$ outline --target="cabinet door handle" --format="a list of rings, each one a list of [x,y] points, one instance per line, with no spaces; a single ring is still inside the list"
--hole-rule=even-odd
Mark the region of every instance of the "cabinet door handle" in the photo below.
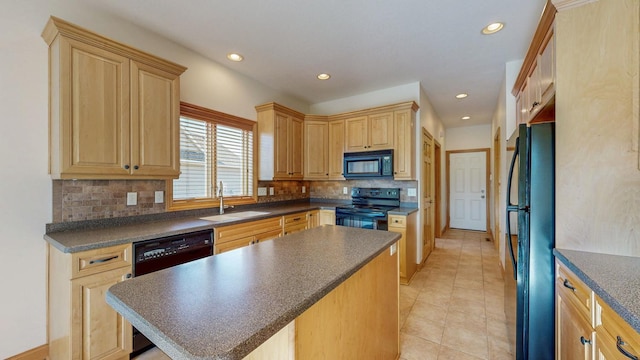
[[[139,168],[138,164],[137,166],[136,164],[134,167],[134,170],[138,170]]]
[[[591,340],[587,340],[583,335],[582,337],[581,335],[580,340],[582,344],[582,345],[591,344]]]
[[[89,263],[90,265],[93,264],[104,263],[115,259],[119,257],[120,256],[116,255],[111,257],[105,258],[92,260],[91,259]]]
[[[576,288],[570,283],[568,279],[565,279],[563,283],[564,286],[569,289],[575,292]]]
[[[128,164],[125,164],[124,167],[124,169],[128,170],[130,167]]]
[[[638,357],[632,354],[623,348],[621,347],[627,344],[625,344],[625,343],[620,336],[617,336],[617,340],[616,344],[617,348],[619,351],[621,353],[629,359],[638,360]]]
[[[298,217],[293,219],[294,221],[298,221],[302,218]]]
[[[132,278],[132,274],[130,273],[128,273],[124,275],[124,280]]]

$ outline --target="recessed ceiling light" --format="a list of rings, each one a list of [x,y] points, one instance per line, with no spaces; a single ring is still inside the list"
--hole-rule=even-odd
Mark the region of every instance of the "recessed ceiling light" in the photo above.
[[[504,23],[499,22],[495,22],[488,25],[484,28],[482,30],[482,34],[489,35],[489,34],[493,34],[503,29],[504,25]]]
[[[320,73],[322,74],[318,74],[317,77],[320,80],[328,80],[331,76],[330,74],[324,73]]]
[[[232,61],[239,62],[243,60],[243,56],[239,54],[235,53],[229,53],[228,55],[227,53],[227,58]]]
[[[461,94],[457,94],[455,97],[458,99],[462,99],[467,97],[469,95],[465,93],[459,93]]]
[[[468,116],[464,116],[460,119],[464,120],[468,120],[472,117]]]

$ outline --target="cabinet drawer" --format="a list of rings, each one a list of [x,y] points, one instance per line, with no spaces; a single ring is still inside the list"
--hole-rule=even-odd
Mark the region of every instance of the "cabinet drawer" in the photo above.
[[[284,235],[288,235],[297,232],[302,231],[307,229],[307,226],[306,221],[305,223],[295,224],[285,225],[284,231]]]
[[[556,271],[556,288],[563,293],[563,298],[572,303],[580,314],[591,323],[592,297],[592,291],[572,272],[569,269],[557,262]]]
[[[617,355],[615,358],[626,359],[622,352],[625,351],[634,356],[640,357],[640,335],[601,299],[596,296],[595,305],[596,311],[595,322],[598,335],[597,341],[606,343],[610,346],[604,346],[614,350]]]
[[[284,217],[284,222],[285,226],[290,225],[288,224],[302,223],[302,222],[306,223],[307,219],[307,212],[301,212],[303,213],[298,213],[286,215]]]
[[[223,243],[215,244],[214,247],[214,254],[218,254],[251,245],[253,244],[254,238],[253,236],[248,236],[233,240],[227,241]]]
[[[270,231],[281,230],[282,228],[282,217],[275,217],[266,219],[231,225],[218,227],[214,228],[214,245],[219,245],[231,241]]]
[[[406,217],[404,216],[393,215],[389,215],[388,220],[388,226],[391,227],[406,227]]]
[[[255,235],[254,240],[255,243],[260,242],[262,242],[275,239],[282,236],[282,232],[281,228],[277,228],[279,229],[272,230]]]
[[[132,266],[131,249],[131,243],[121,245],[80,252],[72,254],[72,268],[71,279],[119,268]]]

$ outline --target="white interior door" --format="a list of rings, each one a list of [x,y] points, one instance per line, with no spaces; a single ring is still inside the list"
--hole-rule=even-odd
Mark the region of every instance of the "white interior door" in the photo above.
[[[450,153],[450,228],[486,231],[486,203],[487,199],[486,194],[486,152],[470,152],[468,153]]]

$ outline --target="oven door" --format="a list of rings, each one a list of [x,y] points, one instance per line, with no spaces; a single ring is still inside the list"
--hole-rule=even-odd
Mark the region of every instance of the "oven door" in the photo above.
[[[364,215],[354,214],[342,214],[338,212],[336,214],[336,225],[351,227],[361,228],[365,229],[386,230],[388,229],[388,223],[386,217],[373,217]]]

